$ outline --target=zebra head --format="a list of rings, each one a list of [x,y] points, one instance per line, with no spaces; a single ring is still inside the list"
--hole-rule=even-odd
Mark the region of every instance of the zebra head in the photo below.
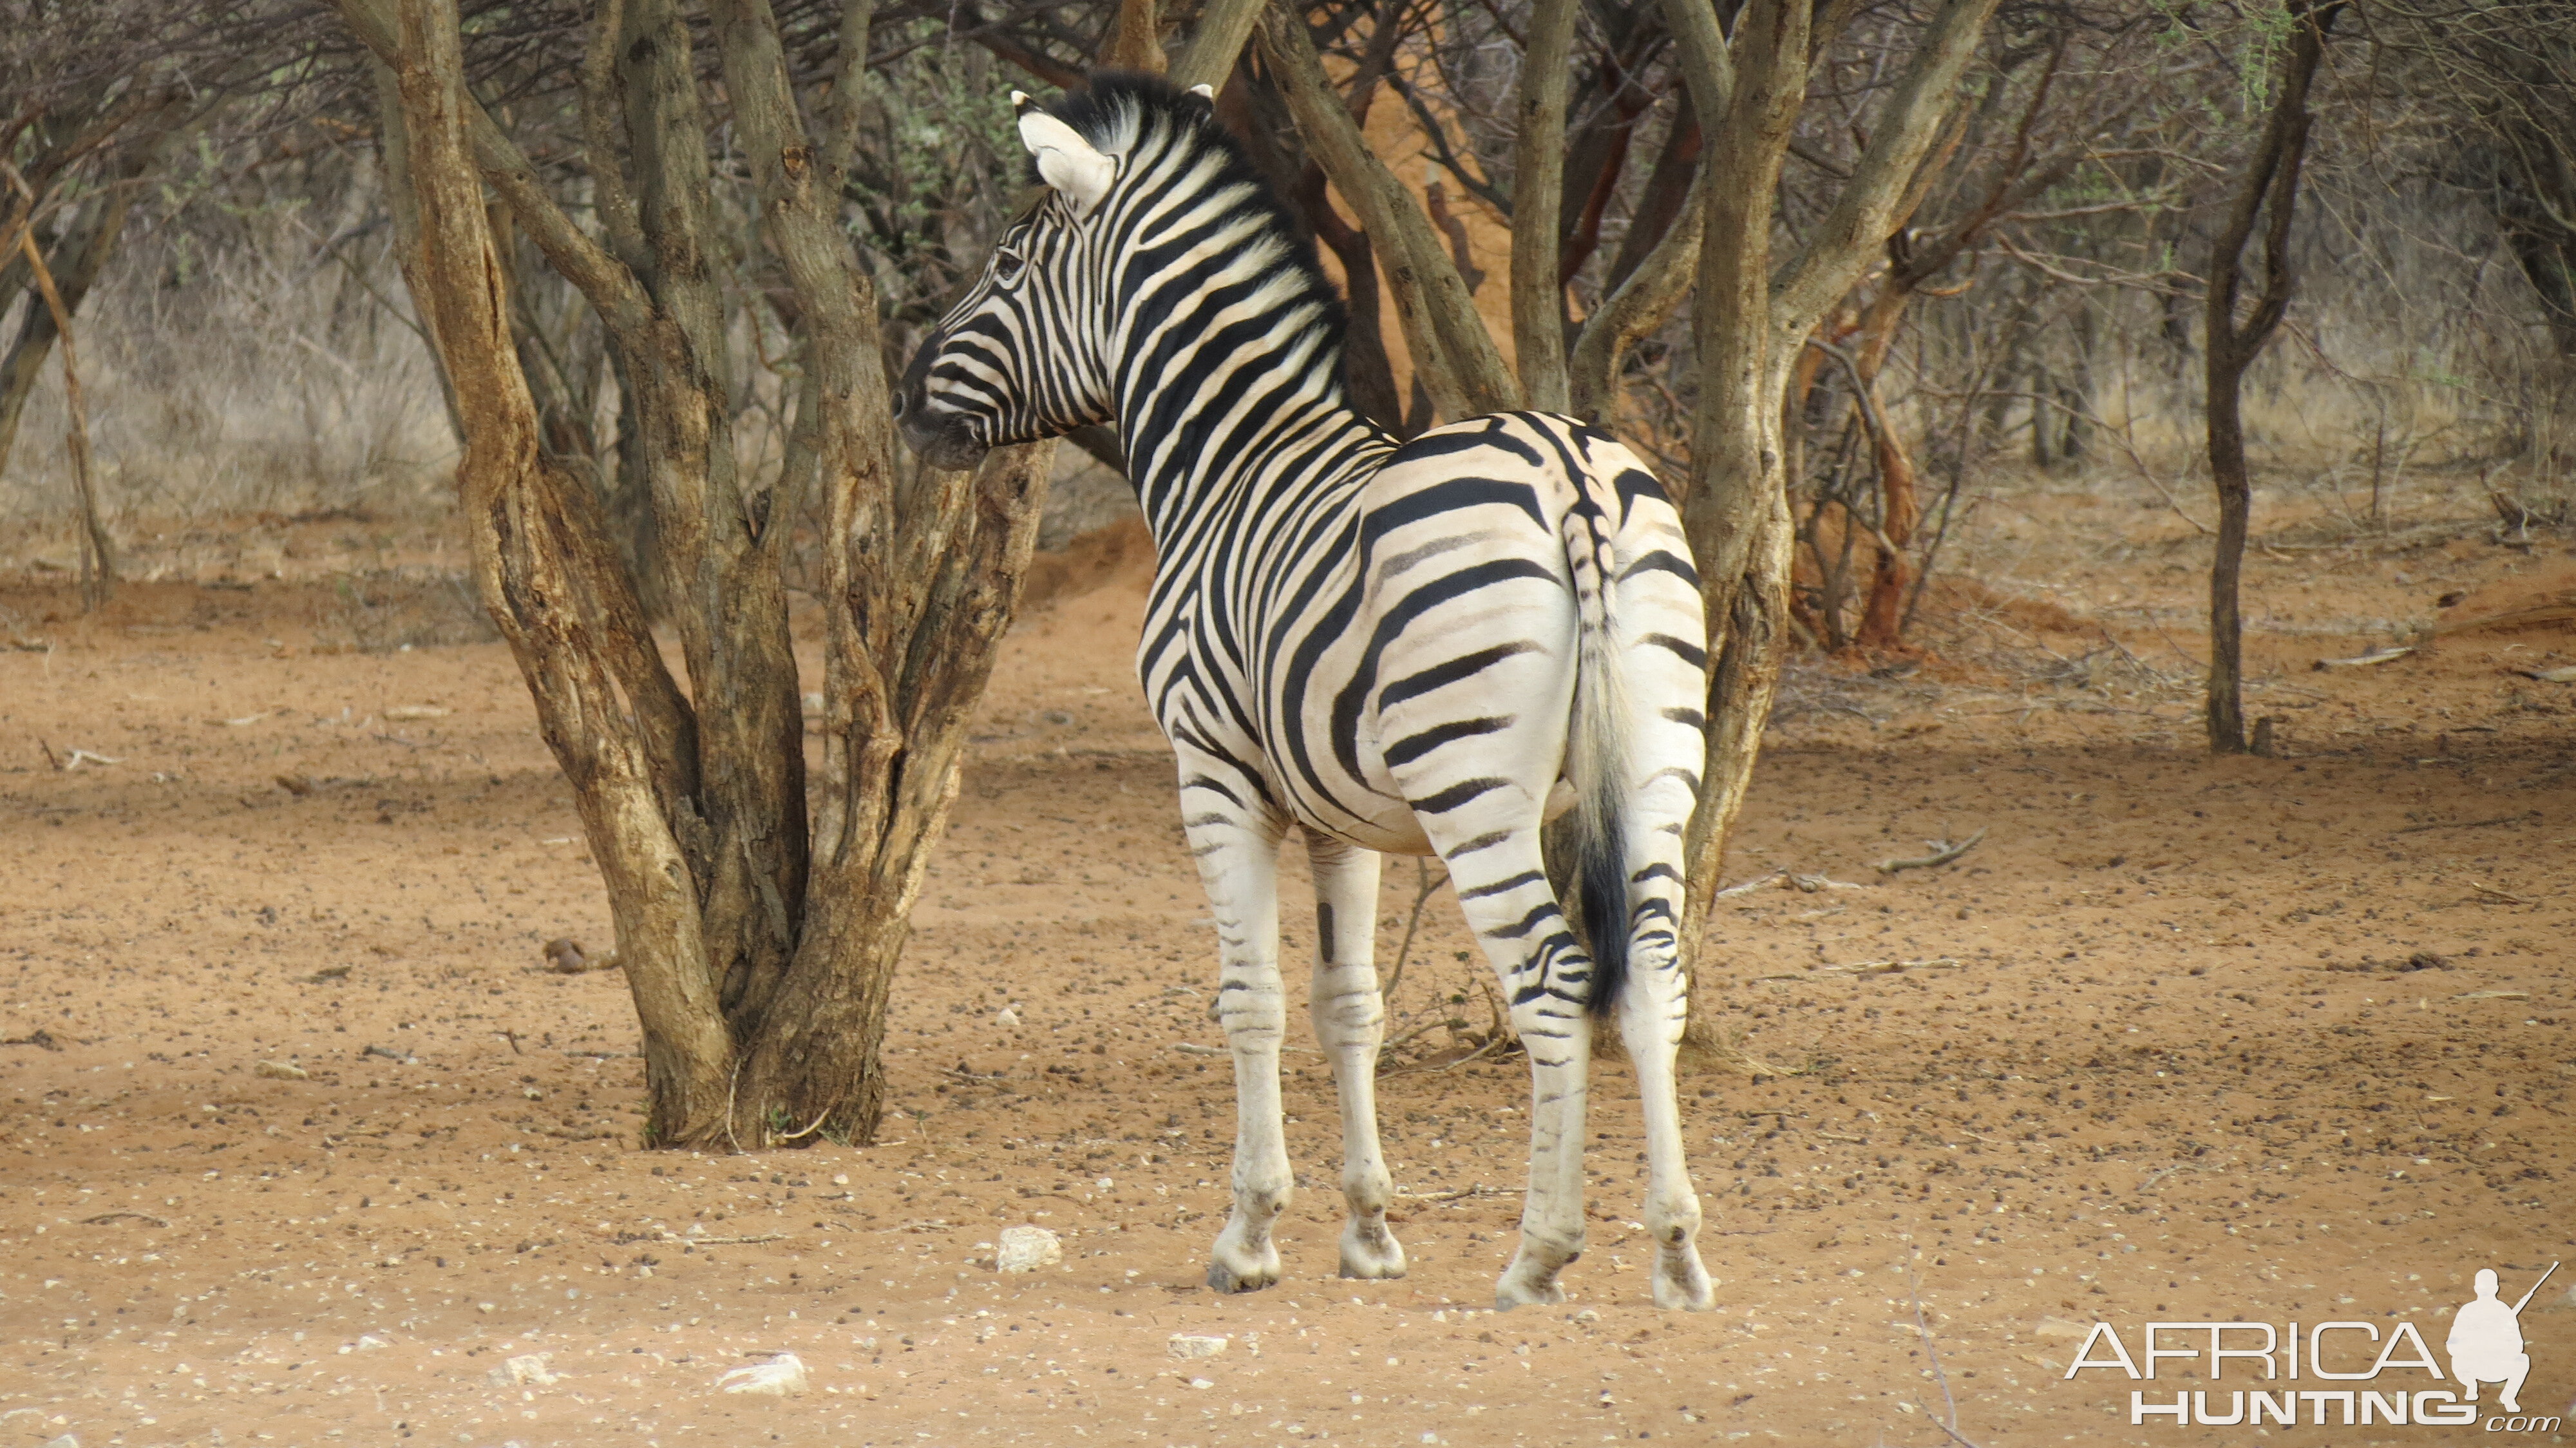
[[[1019,91],[1011,92],[1018,130],[1044,188],[1036,202],[1008,226],[980,276],[942,318],[911,360],[894,406],[906,441],[925,461],[942,468],[971,469],[991,447],[1052,437],[1111,418],[1110,382],[1087,318],[1101,314],[1114,283],[1099,233],[1110,221],[1101,208],[1119,179],[1139,121],[1136,107],[1100,106],[1103,91],[1123,96],[1139,83],[1123,77],[1099,86],[1082,116],[1112,133],[1093,138]],[[1188,95],[1208,102],[1210,87],[1195,86]]]

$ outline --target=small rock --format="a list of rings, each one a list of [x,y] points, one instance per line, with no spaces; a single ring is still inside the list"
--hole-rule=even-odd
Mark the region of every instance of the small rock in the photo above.
[[[1006,1273],[1026,1272],[1059,1262],[1062,1257],[1061,1243],[1056,1233],[1048,1229],[1034,1226],[1013,1226],[999,1233],[995,1264],[998,1271]]]
[[[301,1081],[309,1079],[309,1073],[294,1064],[280,1061],[261,1061],[255,1065],[255,1075],[264,1078]]]
[[[2083,1324],[2059,1316],[2043,1316],[2033,1330],[2037,1336],[2056,1338],[2080,1338],[2088,1335],[2089,1329]]]
[[[390,1345],[387,1339],[371,1334],[361,1335],[355,1345],[359,1350],[380,1349]]]
[[[1202,1377],[1195,1377],[1188,1380],[1188,1386],[1193,1389],[1204,1390],[1214,1386],[1213,1381]]]
[[[717,1385],[723,1392],[758,1396],[791,1397],[802,1395],[810,1386],[810,1375],[800,1359],[793,1354],[783,1354],[767,1362],[732,1369],[719,1378]]]
[[[558,1381],[561,1375],[553,1373],[549,1366],[550,1354],[531,1354],[511,1357],[489,1374],[494,1385],[504,1387],[530,1385],[545,1386]]]
[[[1168,1340],[1168,1350],[1172,1357],[1185,1360],[1215,1357],[1225,1352],[1230,1342],[1230,1337],[1218,1335],[1172,1334]]]
[[[66,1433],[44,1444],[41,1448],[81,1448],[80,1442],[74,1434]]]
[[[1021,1023],[1020,1017],[1010,1007],[1006,1007],[997,1012],[993,1022],[1000,1028],[1017,1028]]]
[[[1600,1319],[1600,1315],[1595,1309],[1585,1308],[1572,1315],[1575,1322],[1584,1324],[1597,1323]]]

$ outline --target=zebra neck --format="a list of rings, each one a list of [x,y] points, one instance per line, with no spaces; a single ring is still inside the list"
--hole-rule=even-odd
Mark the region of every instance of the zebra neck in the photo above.
[[[1119,408],[1121,443],[1157,550],[1167,555],[1210,514],[1225,516],[1230,529],[1320,505],[1379,467],[1398,441],[1345,403],[1336,358],[1300,374],[1252,360],[1214,366],[1203,358],[1167,377],[1142,378]]]

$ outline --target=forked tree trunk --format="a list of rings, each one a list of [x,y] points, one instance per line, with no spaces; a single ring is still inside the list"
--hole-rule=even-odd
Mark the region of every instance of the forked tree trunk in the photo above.
[[[1771,252],[1778,178],[1805,97],[1810,57],[1853,12],[1848,4],[1815,7],[1804,0],[1747,0],[1725,50],[1710,44],[1715,25],[1687,0],[1673,0],[1674,29],[1711,152],[1695,321],[1702,377],[1683,512],[1702,581],[1710,633],[1709,754],[1700,800],[1686,836],[1688,886],[1682,932],[1694,971],[1689,1040],[1700,1049],[1724,1053],[1721,1003],[1705,937],[1729,834],[1745,797],[1785,657],[1792,535],[1782,428],[1788,378],[1808,335],[1852,286],[1908,208],[1916,174],[1935,143],[1996,0],[1946,0],[1938,8],[1833,207],[1784,265]]]
[[[2282,321],[2294,285],[2289,235],[2311,119],[2307,101],[2324,43],[2346,0],[2290,0],[2291,42],[2282,59],[2275,105],[2222,231],[2214,242],[2207,282],[2205,363],[2207,444],[2219,514],[2210,586],[2211,667],[2207,687],[2206,727],[2212,753],[2241,754],[2249,749],[2242,707],[2241,565],[2250,522],[2250,491],[2241,414],[2241,378]],[[2264,225],[2263,281],[2252,312],[2239,321],[2244,249],[2258,224]]]
[[[796,290],[808,372],[783,470],[775,480],[744,478],[732,463],[721,296],[705,259],[721,255],[687,29],[667,0],[606,3],[583,81],[603,245],[570,221],[511,142],[465,94],[453,1],[340,0],[351,29],[396,73],[399,135],[419,238],[405,271],[455,390],[467,448],[459,477],[480,591],[521,667],[600,864],[644,1038],[651,1145],[756,1148],[825,1136],[866,1139],[884,1108],[878,1057],[891,978],[925,866],[957,784],[966,715],[986,681],[1030,551],[1050,445],[999,451],[979,475],[897,472],[873,290],[839,230],[839,197],[856,115],[846,104],[827,115],[819,144],[805,133],[766,0],[719,0],[712,8],[734,133],[761,195],[762,235]],[[481,203],[488,182],[527,235],[603,317],[642,434],[629,460],[649,476],[661,570],[692,683],[686,694],[667,672],[592,486],[539,456],[537,413],[512,343],[503,273]],[[825,777],[808,823],[796,667],[789,644],[779,557],[799,489],[822,489],[826,594]],[[866,8],[845,12],[843,55],[863,64]]]

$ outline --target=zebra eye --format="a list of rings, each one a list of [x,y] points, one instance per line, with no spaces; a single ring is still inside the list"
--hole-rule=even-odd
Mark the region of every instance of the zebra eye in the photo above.
[[[993,275],[996,285],[1004,287],[1015,286],[1025,271],[1027,259],[1019,253],[1008,249],[997,250],[993,266]]]

